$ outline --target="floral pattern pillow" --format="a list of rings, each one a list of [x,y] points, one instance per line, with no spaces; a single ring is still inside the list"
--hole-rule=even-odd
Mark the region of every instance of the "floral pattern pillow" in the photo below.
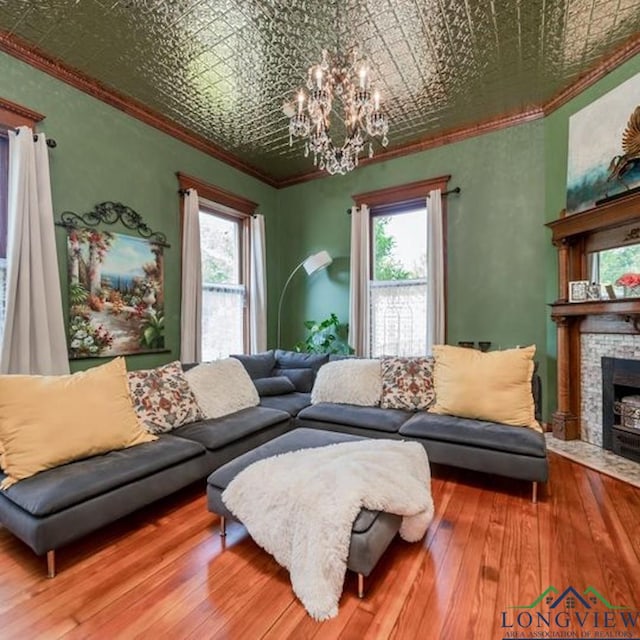
[[[381,357],[382,387],[381,408],[387,408],[409,410],[426,410],[435,402],[435,395],[433,379],[434,360],[430,357]]]
[[[147,431],[154,434],[165,433],[185,424],[203,419],[203,415],[178,360],[154,369],[128,372],[129,391],[136,414]]]

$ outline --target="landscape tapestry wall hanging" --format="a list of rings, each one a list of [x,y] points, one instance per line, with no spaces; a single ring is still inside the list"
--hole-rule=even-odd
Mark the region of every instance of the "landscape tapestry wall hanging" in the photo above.
[[[567,213],[574,213],[593,207],[597,201],[640,186],[640,74],[638,74],[572,116],[569,121],[568,169],[567,178]]]
[[[62,221],[55,223],[67,230],[69,293],[69,317],[68,340],[70,358],[106,357],[144,353],[165,350],[164,324],[164,248],[169,247],[164,234],[152,231],[135,211],[120,203],[104,202],[96,206],[92,212],[82,215],[67,211],[62,214]],[[99,225],[119,223],[137,232],[141,237],[117,233],[95,228]]]

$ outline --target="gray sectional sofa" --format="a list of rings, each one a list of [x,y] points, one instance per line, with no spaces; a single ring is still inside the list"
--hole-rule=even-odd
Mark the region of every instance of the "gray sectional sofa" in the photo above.
[[[197,481],[203,482],[214,471],[229,461],[297,427],[304,427],[378,438],[412,439],[423,444],[431,461],[516,478],[533,482],[535,501],[537,482],[547,481],[548,469],[544,437],[533,430],[439,415],[326,403],[311,406],[310,393],[318,369],[329,360],[328,356],[291,353],[280,350],[254,356],[238,356],[261,393],[261,405],[213,420],[205,420],[181,427],[153,442],[70,463],[41,473],[21,481],[0,494],[0,523],[28,545],[39,555],[47,554],[48,576],[55,575],[55,550],[154,501]]]

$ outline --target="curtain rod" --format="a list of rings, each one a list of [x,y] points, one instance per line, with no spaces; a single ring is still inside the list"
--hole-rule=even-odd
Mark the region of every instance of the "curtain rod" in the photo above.
[[[191,189],[179,189],[178,192],[178,194],[182,197],[188,194],[190,190]],[[248,214],[250,217],[255,218],[259,214],[255,213]]]
[[[53,148],[57,147],[57,143],[54,139],[48,138],[47,140],[46,138],[46,143],[47,147],[52,148]],[[35,143],[38,139],[38,134],[34,134],[33,137]],[[17,136],[20,132],[20,129],[14,129],[14,130]]]
[[[445,191],[441,193],[441,196],[447,196],[451,194],[459,194],[461,193],[461,189],[459,186],[452,189]],[[349,216],[351,213],[351,208],[348,208],[346,211]]]

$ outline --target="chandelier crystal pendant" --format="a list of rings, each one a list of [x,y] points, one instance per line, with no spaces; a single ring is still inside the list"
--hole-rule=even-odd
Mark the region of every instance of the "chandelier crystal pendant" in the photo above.
[[[373,158],[374,152],[373,142],[377,137],[384,148],[388,145],[389,120],[381,108],[380,92],[370,87],[369,69],[366,60],[358,56],[355,48],[346,60],[331,59],[327,51],[323,49],[321,62],[308,68],[307,91],[300,89],[294,103],[288,105],[289,125],[289,142],[292,147],[296,137],[305,141],[305,156],[313,153],[314,165],[331,174],[346,174],[357,167],[362,153],[368,145],[368,156]],[[339,146],[335,144],[331,136],[331,128],[339,132],[344,131],[344,142]],[[341,101],[343,108],[342,122],[334,107],[335,101]]]

